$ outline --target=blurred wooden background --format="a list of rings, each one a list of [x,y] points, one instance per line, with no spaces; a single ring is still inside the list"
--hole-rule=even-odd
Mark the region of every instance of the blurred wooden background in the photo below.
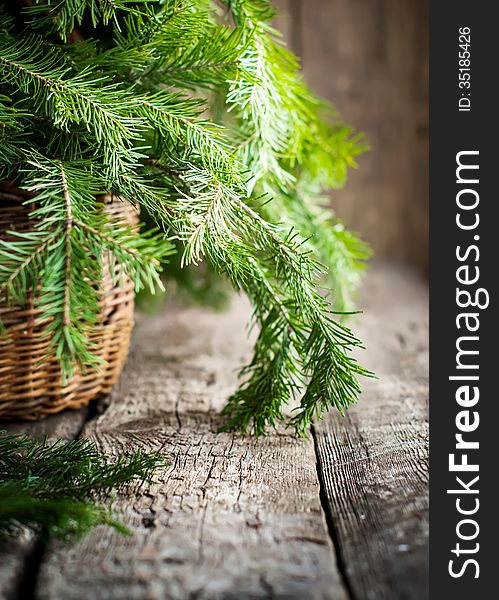
[[[275,0],[282,13],[275,25],[282,30],[291,49],[301,57],[306,80],[318,94],[332,101],[346,122],[366,134],[372,151],[359,158],[360,169],[352,173],[346,188],[332,194],[333,206],[338,215],[372,244],[376,257],[408,263],[426,273],[428,259],[428,0]]]

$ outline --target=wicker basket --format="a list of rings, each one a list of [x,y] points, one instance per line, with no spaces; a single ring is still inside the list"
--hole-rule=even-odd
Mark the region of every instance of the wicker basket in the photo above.
[[[134,299],[134,290],[130,279],[122,278],[122,285],[117,287],[106,273],[101,292],[101,315],[90,338],[95,345],[95,352],[106,362],[96,371],[92,369],[85,373],[77,372],[66,385],[62,385],[60,368],[55,357],[48,352],[50,337],[43,334],[48,324],[37,321],[38,312],[34,307],[34,297],[30,298],[26,306],[14,306],[7,303],[5,298],[0,297],[0,318],[7,331],[7,335],[0,335],[0,419],[15,419],[36,420],[68,408],[76,409],[88,403],[99,395],[109,393],[119,377],[127,357],[133,321]],[[31,208],[20,205],[20,200],[27,200],[22,192],[0,183],[0,237],[7,239],[7,230],[28,231],[34,227],[28,216]],[[103,197],[111,217],[132,225],[137,224],[137,214],[130,204],[121,200]]]

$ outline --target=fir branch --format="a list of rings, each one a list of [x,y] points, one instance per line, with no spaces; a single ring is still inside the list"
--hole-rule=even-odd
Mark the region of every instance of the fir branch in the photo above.
[[[234,76],[241,52],[242,34],[241,30],[237,29],[232,30],[226,27],[220,26],[213,28],[201,37],[191,46],[176,52],[172,52],[166,61],[154,66],[154,78],[160,81],[167,81],[171,84],[179,83],[186,87],[206,87],[224,83],[229,79]]]
[[[63,326],[68,329],[71,325],[70,310],[70,296],[71,274],[72,250],[71,235],[73,226],[72,205],[65,173],[61,163],[61,179],[66,213],[65,236],[65,252],[66,256],[65,261],[64,301]]]
[[[21,303],[25,303],[28,290],[36,288],[38,279],[43,263],[43,258],[48,250],[50,245],[55,239],[57,232],[50,233],[42,232],[33,232],[25,233],[13,231],[5,232],[12,240],[0,239],[0,291],[6,293],[8,300]]]
[[[314,409],[300,412],[294,423],[300,434],[305,430],[308,417],[322,415],[322,405],[342,406],[355,400],[360,388],[354,374],[369,374],[348,357],[347,351],[360,344],[349,330],[335,323],[328,315],[331,310],[328,303],[316,290],[316,277],[321,268],[309,255],[293,244],[294,232],[283,238],[278,228],[268,223],[254,210],[241,200],[244,190],[244,180],[230,167],[238,161],[217,146],[217,161],[210,160],[200,166],[184,161],[180,179],[188,191],[171,198],[168,208],[170,226],[185,244],[184,259],[185,263],[196,262],[205,254],[219,272],[225,272],[236,286],[245,290],[256,306],[260,327],[269,329],[272,325],[267,318],[268,314],[278,315],[285,321],[290,332],[291,350],[294,354],[292,371],[304,382],[307,377],[324,378],[325,360],[318,361],[317,367],[322,373],[315,373],[311,366],[315,358],[327,357],[333,367],[327,369],[334,392],[323,399],[311,388],[309,396],[315,400]],[[235,397],[231,399],[225,412],[230,415],[229,426],[245,426],[244,413],[253,414],[255,433],[262,433],[265,423],[273,423],[278,414],[268,416],[268,410],[257,414],[253,409],[256,397],[262,399],[262,385],[267,384],[267,397],[274,399],[272,405],[281,405],[289,400],[289,391],[273,397],[277,387],[271,384],[276,375],[277,361],[264,364],[260,361],[260,370],[254,370],[253,376]],[[306,344],[313,331],[319,331],[323,346]],[[170,134],[171,127],[162,121],[157,121],[158,133]],[[289,370],[284,374],[284,361],[279,367],[282,376],[293,386]],[[270,357],[274,356],[273,348],[269,347],[259,355]],[[342,397],[340,404],[335,397],[338,392]]]
[[[53,0],[49,2],[38,2],[24,7],[25,14],[35,18],[30,22],[38,29],[44,29],[58,33],[62,40],[66,41],[69,35],[76,27],[81,25],[86,15],[89,15],[94,27],[101,22],[105,24],[116,19],[120,11],[133,11],[133,5],[137,3],[129,0]]]
[[[38,248],[2,241],[0,248],[7,256],[15,247],[19,253],[10,259],[5,270],[5,281],[0,280],[19,300],[26,297],[19,293],[19,282],[14,289],[12,282],[18,280],[22,270],[30,267],[31,289],[40,289],[35,305],[40,311],[39,321],[47,322],[47,334],[52,336],[51,345],[60,361],[64,378],[71,378],[76,364],[80,369],[94,368],[100,364],[100,359],[94,354],[89,335],[99,314],[99,291],[103,275],[103,253],[106,249],[113,258],[108,267],[112,278],[116,277],[114,266],[116,262],[123,265],[125,274],[131,277],[138,291],[147,286],[152,291],[163,286],[160,277],[161,263],[173,250],[172,244],[152,231],[142,236],[122,224],[118,228],[107,220],[97,199],[100,192],[97,181],[86,164],[74,164],[50,160],[36,153],[31,153],[31,160],[23,170],[27,189],[36,193],[38,208],[31,213],[37,230],[29,234],[16,234],[18,239],[25,238],[27,243],[39,242]],[[28,289],[23,282],[22,290]]]
[[[124,269],[125,274],[133,280],[136,292],[146,289],[154,295],[156,289],[165,290],[160,275],[164,261],[176,252],[174,245],[160,233],[152,229],[139,236],[136,232],[120,223],[118,229],[110,222],[100,225],[100,230],[86,223],[76,220],[76,225],[87,234],[84,239],[92,246],[107,248],[112,258],[119,263]],[[109,269],[110,276],[115,278],[115,271],[111,262]]]
[[[40,320],[48,321],[47,335],[52,334],[51,345],[60,361],[64,380],[72,377],[75,364],[81,368],[96,367],[101,361],[93,352],[88,333],[95,323],[99,312],[98,288],[101,276],[99,268],[100,252],[93,261],[89,261],[86,251],[75,234],[74,223],[74,213],[85,213],[84,196],[78,195],[76,182],[71,179],[70,171],[59,161],[36,162],[35,168],[44,169],[43,178],[39,176],[30,188],[39,192],[38,198],[42,207],[33,212],[33,217],[44,217],[43,222],[45,227],[49,224],[57,233],[57,241],[53,246],[51,254],[47,258],[42,272],[40,292],[36,299],[36,306],[41,312]]]
[[[268,23],[274,12],[269,1],[261,0],[255,3],[246,0],[227,1],[237,23],[251,32],[251,37],[240,57],[240,69],[236,78],[231,81],[227,99],[230,109],[239,114],[242,139],[239,146],[241,161],[251,166],[254,175],[250,183],[250,190],[260,181],[275,189],[288,191],[294,186],[297,179],[296,167],[300,165],[306,176],[312,175],[315,183],[328,187],[342,185],[345,177],[344,160],[349,167],[355,166],[353,158],[366,149],[361,136],[351,136],[352,131],[338,122],[330,126],[321,117],[321,112],[327,108],[324,103],[314,96],[304,83],[299,72],[299,62],[293,54],[284,48],[278,33]],[[339,168],[343,170],[343,176],[338,175]],[[336,116],[329,111],[330,118]]]
[[[173,236],[182,252],[181,265],[187,267],[207,259],[212,269],[246,292],[254,306],[254,321],[260,329],[253,360],[242,372],[243,384],[227,406],[228,427],[253,428],[258,433],[286,418],[282,406],[294,399],[300,407],[292,423],[301,434],[309,421],[333,406],[341,411],[359,396],[357,376],[368,374],[349,354],[361,342],[338,321],[334,311],[350,308],[353,290],[359,281],[368,250],[324,207],[321,198],[326,189],[341,186],[365,144],[332,113],[324,120],[324,104],[311,93],[300,76],[298,59],[285,49],[269,23],[274,13],[268,0],[226,0],[230,15],[222,15],[214,0],[154,0],[130,4],[122,0],[105,5],[93,0],[57,1],[28,8],[22,16],[30,33],[19,33],[9,18],[0,25],[0,170],[36,194],[35,231],[27,237],[15,235],[0,248],[8,260],[0,275],[8,293],[21,299],[28,283],[35,283],[44,295],[37,307],[49,322],[64,370],[92,364],[92,349],[88,341],[98,310],[95,291],[102,281],[104,258],[109,257],[111,273],[118,261],[137,288],[161,286],[159,263],[173,250],[166,238]],[[153,218],[164,237],[114,226],[105,219],[95,197],[107,191],[129,200]],[[72,27],[81,25],[91,38],[68,46],[54,41],[53,31],[66,40]],[[321,263],[326,263],[333,291],[332,304],[316,286],[326,270]],[[233,116],[222,116],[228,106]]]
[[[36,532],[50,536],[65,537],[82,534],[99,524],[111,525],[122,533],[129,533],[128,529],[116,520],[97,500],[111,490],[121,488],[130,481],[148,481],[156,469],[165,464],[164,457],[157,453],[144,454],[139,451],[122,456],[113,463],[97,451],[95,444],[86,440],[47,442],[38,442],[22,435],[10,435],[0,432],[0,537],[11,536],[26,527]]]
[[[275,226],[270,224],[219,182],[217,188],[201,193],[200,182],[210,190],[211,178],[207,174],[204,180],[198,172],[195,183],[197,187],[192,197],[185,197],[180,205],[181,225],[177,230],[186,243],[186,256],[189,261],[196,261],[205,252],[216,268],[226,272],[236,286],[244,289],[257,307],[262,330],[271,330],[274,325],[267,315],[284,320],[286,328],[275,326],[274,330],[288,336],[293,364],[292,370],[302,381],[311,376],[311,385],[307,402],[294,420],[297,431],[302,433],[313,414],[322,417],[324,405],[342,407],[355,400],[360,389],[355,374],[370,374],[347,355],[349,350],[360,343],[347,328],[336,323],[329,315],[331,309],[326,299],[316,290],[315,281],[320,266],[294,244],[292,233],[283,239]],[[262,398],[262,382],[267,385],[267,396],[279,405],[288,401],[289,391],[275,397],[276,388],[274,384],[277,360],[272,368],[254,369],[254,377],[231,399],[225,412],[231,416],[228,426],[245,426],[245,421],[241,416],[245,412],[253,414],[255,433],[262,433],[265,423],[273,423],[274,418],[279,418],[277,413],[269,418],[264,411],[257,415],[253,409],[255,398]],[[320,398],[315,381],[325,379],[329,382],[328,395]],[[263,366],[257,355],[276,356],[268,340],[267,348],[258,350],[253,363]],[[280,365],[281,376],[293,386],[289,368],[282,361]],[[193,213],[193,198],[196,198],[196,219]],[[320,340],[311,344],[312,337]]]
[[[93,133],[97,145],[101,148],[103,155],[113,171],[118,169],[119,160],[133,160],[136,155],[133,151],[133,142],[139,138],[143,124],[139,118],[132,116],[134,103],[133,96],[102,76],[96,76],[90,68],[70,77],[71,68],[62,52],[55,45],[48,54],[37,36],[28,36],[18,42],[9,36],[3,36],[0,40],[0,73],[8,83],[15,86],[25,94],[30,94],[36,111],[42,114],[53,117],[54,126],[66,129],[72,126],[83,124]]]
[[[323,264],[329,266],[324,279],[331,289],[334,307],[337,312],[349,313],[355,309],[354,297],[367,267],[366,262],[371,255],[370,247],[354,233],[346,229],[343,223],[332,215],[328,199],[303,184],[287,194],[276,190],[273,196],[273,201],[265,204],[261,211],[267,218],[281,221],[283,226],[296,227],[303,243]]]

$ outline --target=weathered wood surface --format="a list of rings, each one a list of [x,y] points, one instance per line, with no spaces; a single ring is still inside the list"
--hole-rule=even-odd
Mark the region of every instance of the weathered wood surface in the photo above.
[[[238,300],[226,315],[168,305],[162,315],[138,318],[131,357],[118,387],[83,429],[83,434],[96,440],[100,448],[112,455],[138,447],[166,452],[170,467],[160,471],[154,483],[135,488],[117,496],[114,507],[135,530],[133,538],[123,538],[103,526],[76,545],[54,545],[43,557],[33,596],[40,600],[277,598],[377,599],[424,598],[427,592],[427,463],[426,459],[427,331],[426,287],[406,272],[385,267],[373,268],[362,295],[366,313],[353,325],[369,346],[361,360],[377,372],[381,380],[367,382],[361,403],[344,418],[334,413],[316,427],[312,439],[302,442],[280,431],[263,439],[215,433],[220,422],[218,411],[236,384],[236,370],[248,357],[251,346],[244,333],[249,306]],[[17,578],[9,598],[21,599]],[[81,415],[69,413],[78,423],[74,436],[81,427]],[[0,589],[7,581],[0,568]]]
[[[164,315],[139,321],[135,334],[133,351],[125,374],[111,399],[107,411],[83,432],[95,438],[102,450],[114,456],[134,446],[165,451],[170,458],[170,467],[159,474],[157,484],[142,487],[138,496],[119,498],[115,506],[136,532],[133,538],[124,540],[104,527],[68,552],[66,548],[54,549],[42,566],[39,590],[40,599],[63,598],[135,599],[166,598],[247,598],[276,597],[345,599],[320,503],[313,441],[297,442],[293,436],[278,434],[259,441],[236,434],[217,434],[217,428],[221,421],[217,414],[236,382],[236,368],[247,359],[250,347],[244,331],[249,309],[245,301],[236,301],[228,314],[219,315],[196,309],[168,309]]]
[[[0,429],[6,430],[12,434],[26,434],[41,440],[45,438],[49,440],[69,440],[77,438],[89,417],[89,408],[85,407],[81,409],[74,411],[69,410],[49,417],[40,421],[33,422],[19,421],[0,422]]]
[[[428,433],[427,410],[428,386],[428,347],[427,288],[402,271],[381,269],[371,278],[363,296],[363,306],[366,312],[360,328],[368,350],[368,366],[377,373],[379,380],[365,382],[362,402],[350,409],[345,420],[331,414],[316,428],[315,434],[323,492],[326,498],[328,516],[353,597],[372,600],[395,599],[423,600],[428,594]]]
[[[31,535],[26,533],[9,545],[8,550],[0,547],[0,600],[20,600],[20,593],[26,573],[26,564],[34,548],[34,541]]]

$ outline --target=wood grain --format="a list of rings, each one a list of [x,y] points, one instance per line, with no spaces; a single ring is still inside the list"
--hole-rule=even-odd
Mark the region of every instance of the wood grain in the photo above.
[[[54,544],[44,556],[34,595],[40,600],[187,599],[304,598],[370,600],[424,599],[427,595],[428,542],[427,483],[427,290],[425,284],[408,271],[380,265],[372,269],[362,294],[365,313],[352,324],[369,348],[358,357],[380,377],[365,383],[362,401],[343,418],[333,413],[315,428],[313,439],[301,442],[279,430],[264,439],[217,433],[220,407],[236,385],[236,369],[250,357],[251,341],[243,333],[250,306],[243,299],[236,299],[228,313],[218,314],[170,303],[155,318],[138,315],[131,356],[119,385],[82,432],[96,440],[99,448],[113,457],[137,447],[163,451],[170,461],[152,483],[131,488],[115,496],[114,509],[135,532],[127,539],[102,526],[78,544]],[[0,587],[6,600],[23,599],[19,579],[30,574],[29,561],[22,560],[30,546],[23,540],[24,545],[0,562]],[[30,427],[68,437],[76,436],[83,424],[84,414],[68,413]]]
[[[376,371],[380,380],[367,382],[359,405],[352,408],[343,420],[332,413],[316,428],[315,433],[320,471],[330,526],[353,598],[375,600],[425,599],[428,594],[428,434],[427,411],[428,387],[428,341],[427,290],[423,283],[401,271],[380,269],[368,281],[363,294],[366,314],[360,323],[360,334],[370,349],[366,354],[368,366]]]
[[[39,598],[91,599],[210,598],[346,598],[321,509],[313,440],[300,441],[280,431],[264,439],[217,433],[220,405],[236,384],[236,370],[251,348],[243,332],[249,308],[245,301],[237,301],[228,314],[220,315],[194,309],[182,310],[170,305],[160,317],[139,320],[129,363],[117,391],[111,396],[106,412],[83,431],[97,441],[100,449],[114,456],[135,447],[165,451],[171,465],[159,473],[156,482],[117,498],[115,506],[135,532],[133,538],[123,539],[109,529],[101,528],[70,549],[56,546],[43,563],[37,594]]]

